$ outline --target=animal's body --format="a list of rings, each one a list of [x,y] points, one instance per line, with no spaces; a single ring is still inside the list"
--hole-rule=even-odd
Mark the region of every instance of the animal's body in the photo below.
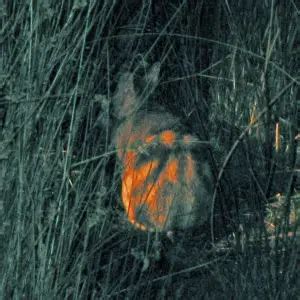
[[[114,98],[114,104],[115,114],[121,121],[114,135],[114,142],[117,149],[117,154],[122,166],[122,201],[129,221],[136,227],[143,230],[167,231],[176,228],[187,228],[196,224],[200,225],[207,220],[210,211],[212,183],[210,169],[205,157],[195,157],[194,153],[198,152],[201,156],[201,151],[197,151],[202,147],[198,138],[185,132],[184,128],[178,118],[169,113],[157,110],[145,112],[140,107],[145,96],[137,96],[134,86],[132,73],[124,73],[120,79],[117,92]],[[155,64],[151,69],[145,79],[148,85],[146,90],[149,95],[156,86],[159,69],[159,65]]]

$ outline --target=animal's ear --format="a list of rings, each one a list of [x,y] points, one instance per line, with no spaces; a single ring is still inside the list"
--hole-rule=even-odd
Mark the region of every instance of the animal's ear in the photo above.
[[[132,113],[134,112],[137,107],[137,98],[136,93],[134,89],[133,74],[128,72],[126,72],[121,75],[113,101],[114,108],[114,112],[117,118],[121,119],[128,116]]]
[[[122,74],[120,78],[118,83],[116,92],[113,99],[114,111],[115,116],[119,119],[125,118],[136,112],[145,101],[147,101],[148,97],[152,94],[153,90],[157,87],[160,69],[160,63],[158,62],[151,66],[148,72],[144,76],[142,80],[142,92],[137,95],[134,84],[134,73],[126,72]]]
[[[157,87],[158,83],[159,74],[161,65],[159,62],[157,62],[153,64],[147,73],[145,77],[145,80],[147,88],[147,93],[150,94],[151,94],[156,87]]]

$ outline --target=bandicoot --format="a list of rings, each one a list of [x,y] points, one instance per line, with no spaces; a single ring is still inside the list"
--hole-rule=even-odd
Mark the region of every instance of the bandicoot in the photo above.
[[[118,158],[122,166],[122,201],[129,221],[138,229],[151,231],[167,231],[177,228],[187,228],[196,224],[200,225],[206,221],[210,213],[212,188],[212,178],[210,169],[202,148],[201,143],[197,137],[188,133],[177,117],[161,109],[157,109],[145,111],[143,107],[158,83],[160,64],[156,63],[150,69],[143,79],[144,85],[142,93],[138,95],[134,86],[134,73],[126,72],[121,75],[113,101],[114,113],[120,122],[114,134],[114,143],[116,147]],[[196,158],[195,152],[199,154]]]

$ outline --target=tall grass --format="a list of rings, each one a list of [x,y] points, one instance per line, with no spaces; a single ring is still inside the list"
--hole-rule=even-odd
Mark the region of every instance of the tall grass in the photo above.
[[[299,29],[296,24],[299,11],[296,2],[258,1],[163,1],[155,3],[144,1],[70,1],[5,1],[0,4],[1,25],[0,30],[0,151],[0,236],[0,299],[28,299],[171,298],[279,299],[299,297],[299,240],[297,236],[300,205],[297,152],[297,135],[299,129]],[[156,101],[181,118],[200,139],[211,142],[211,162],[215,174],[214,217],[206,227],[175,233],[175,240],[134,230],[126,221],[120,199],[120,172],[110,138],[115,125],[110,103],[119,73],[126,67],[151,64],[156,61],[162,61],[161,83],[155,94]],[[276,122],[280,129],[280,145],[274,146]]]

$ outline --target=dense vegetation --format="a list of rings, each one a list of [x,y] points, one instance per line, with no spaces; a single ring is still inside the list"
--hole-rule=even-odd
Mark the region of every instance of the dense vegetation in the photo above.
[[[299,297],[299,216],[300,212],[299,155],[299,65],[299,6],[295,1],[259,0],[212,1],[206,0],[178,1],[44,0],[3,0],[0,5],[0,247],[0,299],[98,299],[102,298],[141,299],[156,298],[185,299],[294,299]],[[120,199],[120,167],[116,161],[111,138],[115,123],[111,102],[120,73],[135,66],[146,69],[157,60],[161,62],[160,83],[148,106],[160,105],[178,117],[201,140],[210,143],[210,162],[215,178],[212,218],[207,225],[173,233],[174,237],[135,230],[126,219]]]

